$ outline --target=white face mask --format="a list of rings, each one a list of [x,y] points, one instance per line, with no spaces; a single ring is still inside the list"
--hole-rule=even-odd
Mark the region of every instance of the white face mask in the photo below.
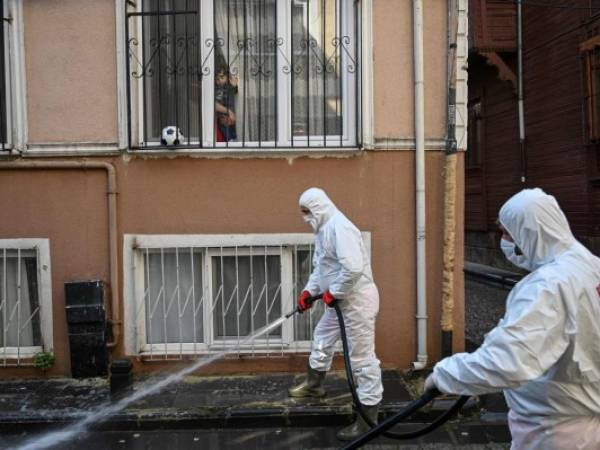
[[[305,223],[309,224],[312,228],[315,233],[316,233],[318,224],[316,219],[312,213],[307,214],[303,215],[303,219]]]
[[[516,244],[505,239],[501,239],[500,245],[503,252],[508,260],[515,265],[519,267],[527,270],[531,270],[527,261],[524,255],[516,255]]]

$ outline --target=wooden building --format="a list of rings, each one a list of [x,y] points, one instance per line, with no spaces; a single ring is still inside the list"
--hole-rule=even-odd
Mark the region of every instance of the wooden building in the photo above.
[[[517,10],[514,2],[493,0],[470,0],[469,102],[469,145],[465,167],[465,192],[466,260],[498,266],[504,265],[504,259],[499,251],[495,222],[499,208],[513,194],[525,187],[538,187],[555,196],[567,215],[574,234],[595,252],[599,254],[600,220],[600,138],[598,92],[600,76],[600,2],[581,0],[570,2],[570,9],[523,4],[523,66],[525,142],[522,148],[519,141],[517,41]]]

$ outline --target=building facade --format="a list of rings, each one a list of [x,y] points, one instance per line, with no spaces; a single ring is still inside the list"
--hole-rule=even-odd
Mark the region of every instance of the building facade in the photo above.
[[[598,2],[583,0],[574,2],[566,9],[523,3],[522,12],[523,86],[524,98],[524,143],[520,143],[518,110],[517,9],[513,2],[472,0],[470,5],[471,23],[469,62],[469,150],[466,157],[465,196],[466,260],[510,269],[499,249],[495,221],[500,207],[510,196],[525,187],[540,187],[556,197],[566,214],[575,235],[595,253],[600,255],[600,185],[598,181],[599,146],[596,130],[597,80],[598,76],[595,60],[598,49],[598,29],[600,14]]]
[[[32,356],[41,350],[54,352],[56,360],[48,376],[70,376],[72,350],[66,311],[65,282],[101,280],[108,323],[108,344],[112,357],[130,357],[137,371],[170,370],[189,359],[226,350],[230,356],[210,366],[206,371],[294,370],[304,368],[311,335],[322,306],[288,321],[257,341],[246,341],[250,335],[292,309],[312,266],[313,237],[301,219],[298,204],[299,193],[312,186],[321,186],[364,233],[381,297],[376,339],[378,356],[386,367],[407,368],[415,358],[416,330],[415,128],[412,3],[404,0],[50,0],[3,0],[4,54],[3,149],[0,155],[0,210],[0,255],[3,296],[0,377],[41,375],[32,365]],[[444,182],[449,72],[456,73],[458,150],[465,149],[466,111],[466,3],[424,0],[424,37],[425,135],[428,351],[432,362],[439,356],[444,210]],[[462,349],[462,231],[456,234],[454,349]],[[463,151],[458,153],[456,230],[463,229]],[[454,23],[458,25],[458,48],[450,57],[447,39]]]

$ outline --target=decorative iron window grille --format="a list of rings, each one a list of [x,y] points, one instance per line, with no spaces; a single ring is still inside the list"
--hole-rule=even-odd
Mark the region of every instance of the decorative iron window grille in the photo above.
[[[31,365],[31,358],[37,353],[45,349],[51,351],[52,346],[51,327],[51,303],[43,293],[49,293],[50,283],[48,268],[49,261],[47,240],[38,247],[32,242],[28,243],[27,240],[0,240],[0,361],[2,366],[18,366]]]
[[[360,144],[360,123],[361,33],[359,3],[354,0],[141,0],[128,3],[126,16],[129,147],[133,149],[184,149],[356,147]]]

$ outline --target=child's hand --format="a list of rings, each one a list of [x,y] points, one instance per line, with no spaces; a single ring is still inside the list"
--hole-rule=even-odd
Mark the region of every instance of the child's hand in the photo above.
[[[224,126],[231,126],[235,124],[236,119],[234,111],[228,110],[227,114],[228,115],[219,117],[219,123]]]
[[[229,80],[230,85],[234,87],[237,87],[238,83],[238,77],[235,75],[230,75]]]

